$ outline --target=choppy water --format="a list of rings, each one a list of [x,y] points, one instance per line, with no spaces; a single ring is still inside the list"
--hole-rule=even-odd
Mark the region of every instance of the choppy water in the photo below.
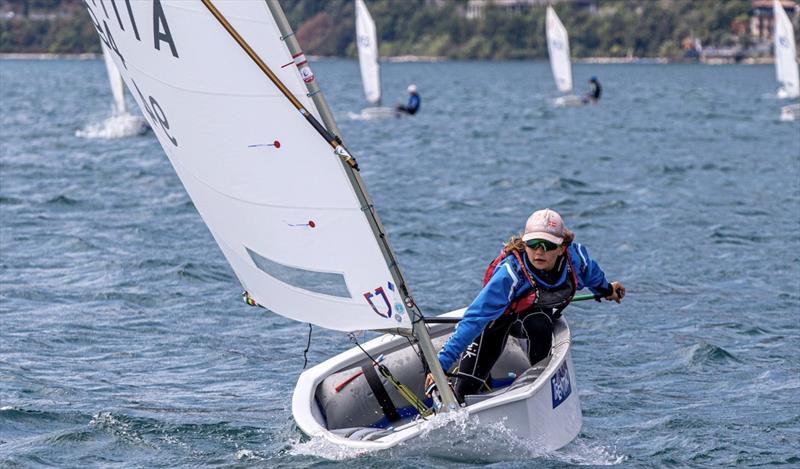
[[[509,438],[502,428],[478,429],[469,422],[457,422],[423,440],[389,451],[359,456],[304,438],[291,420],[290,401],[295,378],[301,371],[308,327],[243,305],[238,284],[152,135],[117,140],[89,140],[75,137],[76,131],[107,119],[111,100],[101,61],[0,61],[1,128],[0,185],[0,467],[144,467],[422,467],[618,465],[632,467],[800,466],[800,125],[781,122],[771,66],[576,65],[576,83],[596,74],[606,90],[600,105],[579,109],[553,109],[554,87],[546,63],[454,63],[384,64],[386,104],[401,100],[407,83],[416,82],[423,98],[421,113],[414,118],[355,122],[346,117],[364,107],[354,61],[321,61],[314,66],[386,227],[417,300],[428,315],[463,307],[478,291],[483,270],[507,237],[519,230],[532,209],[558,208],[611,278],[624,281],[630,293],[623,305],[576,304],[566,311],[576,337],[573,351],[584,415],[583,432],[570,446],[544,455],[531,443]],[[350,346],[344,334],[315,329],[309,359],[314,364]]]

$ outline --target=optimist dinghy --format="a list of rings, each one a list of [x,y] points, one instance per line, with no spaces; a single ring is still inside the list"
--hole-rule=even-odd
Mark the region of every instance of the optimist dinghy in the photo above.
[[[776,96],[780,99],[791,99],[800,97],[800,75],[796,58],[796,49],[793,26],[789,18],[779,0],[773,0],[774,25],[774,47],[776,79],[780,85]]]
[[[333,117],[277,0],[257,1],[163,0],[133,3],[117,10],[102,7],[102,2],[86,2],[90,17],[191,199],[244,288],[246,301],[292,319],[339,331],[374,330],[387,334],[316,366],[301,375],[293,397],[293,415],[304,433],[354,448],[387,448],[420,435],[426,419],[442,418],[433,414],[463,411],[482,424],[500,422],[521,437],[538,441],[545,450],[557,449],[572,440],[581,428],[581,411],[570,352],[570,331],[563,319],[557,322],[551,358],[534,366],[526,361],[525,343],[511,339],[495,371],[492,391],[466,398],[466,407],[458,406],[435,352],[455,326],[440,319],[423,317],[408,288],[364,184],[355,158],[347,151]],[[421,383],[429,370],[441,391],[435,404],[424,395]],[[457,319],[464,310],[448,314]]]
[[[355,0],[356,28],[356,38],[360,70],[365,97],[371,106],[362,110],[360,114],[351,114],[351,119],[360,120],[370,120],[401,116],[394,108],[380,106],[382,97],[380,67],[378,60],[379,55],[376,28],[374,21],[366,5],[363,0]]]
[[[386,449],[418,436],[425,430],[424,419],[404,395],[391,383],[396,379],[412,392],[417,399],[424,400],[424,368],[418,352],[403,336],[385,335],[363,344],[363,349],[353,348],[302,373],[295,388],[292,404],[293,415],[298,425],[306,434],[319,437],[342,446],[365,449]],[[553,349],[549,358],[533,366],[528,361],[524,341],[510,337],[504,352],[492,370],[493,391],[466,397],[463,410],[480,425],[500,424],[521,439],[538,444],[544,452],[562,448],[576,437],[582,425],[582,415],[570,350],[570,331],[565,321],[561,319],[555,323]],[[453,324],[435,324],[429,329],[434,345],[439,348],[453,331]],[[389,377],[382,377],[367,354],[391,371]],[[457,319],[464,313],[462,309],[440,316]]]
[[[559,91],[566,94],[555,99],[555,105],[561,107],[575,107],[587,104],[583,97],[572,94],[573,84],[569,43],[569,37],[566,29],[555,12],[552,6],[548,6],[546,12],[546,36],[548,48],[548,52],[551,68],[555,82]]]
[[[779,0],[773,0],[773,6],[775,30],[774,34],[775,66],[776,78],[780,86],[777,93],[778,99],[795,99],[800,97],[800,74],[796,58],[796,48],[792,23]],[[791,121],[800,120],[800,104],[792,104],[781,107],[781,121]]]

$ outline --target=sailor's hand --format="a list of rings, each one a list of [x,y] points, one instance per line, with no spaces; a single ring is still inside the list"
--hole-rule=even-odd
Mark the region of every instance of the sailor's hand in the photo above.
[[[434,381],[434,379],[431,373],[428,373],[426,376],[425,380],[424,389],[428,389]]]
[[[605,299],[619,303],[624,298],[626,291],[624,286],[619,282],[612,282],[610,285],[612,290],[611,294],[605,297]]]

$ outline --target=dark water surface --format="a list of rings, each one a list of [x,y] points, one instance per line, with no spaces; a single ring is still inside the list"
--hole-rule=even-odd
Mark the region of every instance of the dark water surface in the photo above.
[[[800,125],[779,122],[773,70],[770,66],[576,65],[576,83],[596,74],[606,90],[600,105],[578,109],[553,109],[555,89],[546,63],[438,63],[384,64],[385,104],[401,100],[407,83],[416,82],[423,98],[421,113],[414,118],[355,122],[346,117],[364,107],[355,61],[319,61],[314,67],[362,173],[418,302],[428,315],[463,307],[477,293],[484,268],[511,234],[520,231],[529,212],[546,206],[559,210],[609,276],[624,282],[630,294],[623,304],[575,304],[566,312],[575,336],[573,351],[584,415],[583,432],[569,447],[544,455],[530,442],[510,440],[501,429],[478,429],[467,421],[394,450],[358,456],[303,437],[292,421],[290,405],[294,382],[301,371],[308,327],[243,304],[236,280],[152,135],[108,141],[77,138],[74,131],[108,117],[111,100],[101,61],[1,61],[0,66],[0,126],[0,467],[425,467],[617,465],[628,467],[800,466]],[[314,364],[350,346],[345,334],[315,329],[309,359]]]

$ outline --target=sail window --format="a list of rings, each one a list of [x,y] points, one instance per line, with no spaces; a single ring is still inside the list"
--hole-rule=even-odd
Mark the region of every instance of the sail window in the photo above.
[[[269,259],[245,247],[252,260],[258,268],[267,274],[289,285],[309,291],[339,297],[348,298],[352,297],[346,284],[344,276],[339,273],[335,273],[314,271],[288,266]]]

